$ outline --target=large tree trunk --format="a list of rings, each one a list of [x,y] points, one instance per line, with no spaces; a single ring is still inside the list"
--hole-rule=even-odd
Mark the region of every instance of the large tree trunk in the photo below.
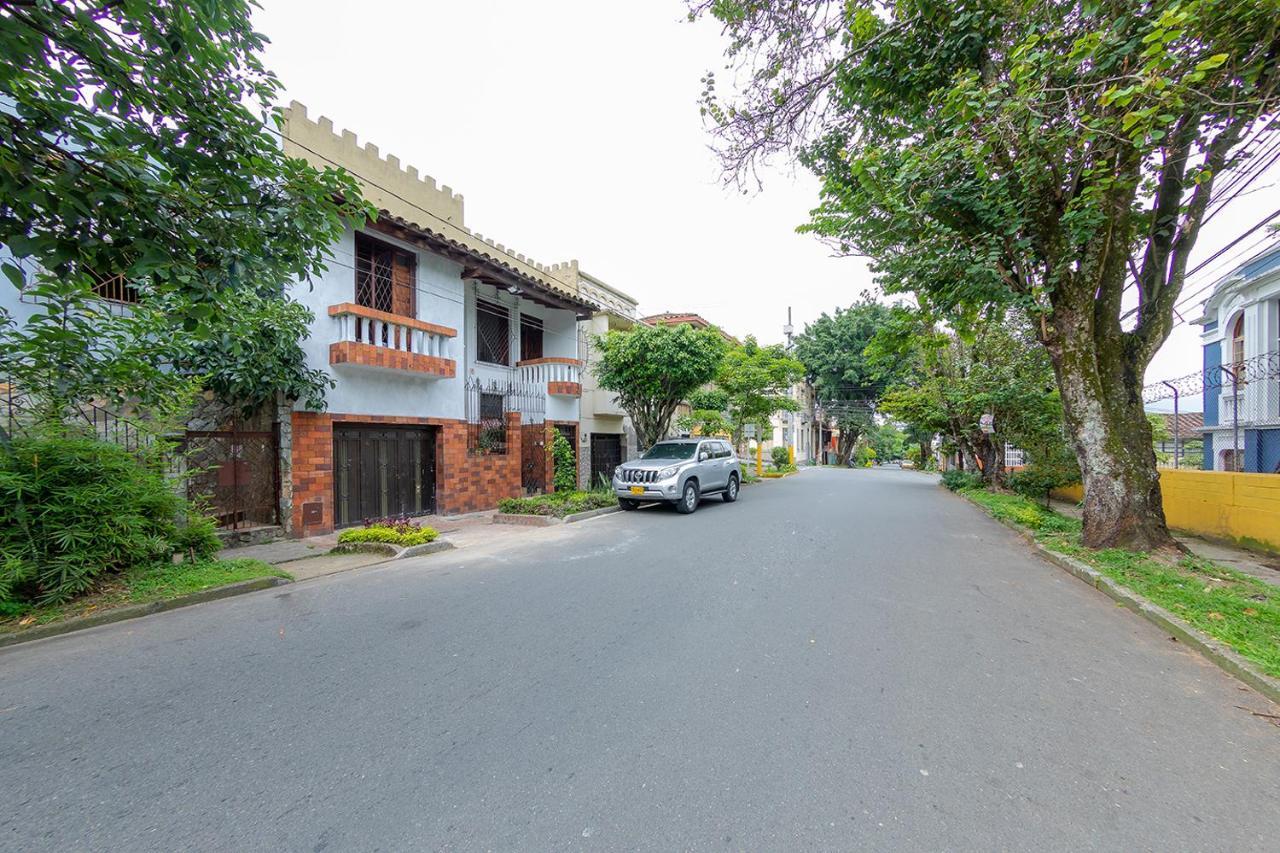
[[[1132,338],[1094,334],[1090,315],[1080,311],[1081,323],[1073,329],[1069,312],[1056,311],[1056,327],[1047,344],[1058,382],[1069,437],[1081,469],[1084,491],[1083,543],[1092,548],[1123,548],[1143,551],[1177,546],[1166,525],[1151,431],[1142,400],[1143,376],[1148,359]]]
[[[1004,488],[1006,481],[1002,444],[995,441],[992,436],[982,433],[978,433],[973,436],[972,443],[977,454],[981,461],[981,473],[983,482],[994,489]]]

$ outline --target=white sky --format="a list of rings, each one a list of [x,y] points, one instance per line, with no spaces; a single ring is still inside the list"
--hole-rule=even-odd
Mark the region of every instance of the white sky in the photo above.
[[[467,226],[546,264],[577,257],[585,270],[639,299],[642,313],[693,310],[737,336],[754,334],[764,342],[780,341],[789,305],[797,331],[824,311],[848,305],[873,284],[863,260],[832,257],[818,239],[794,233],[817,201],[817,181],[807,172],[782,168],[767,176],[763,193],[746,196],[724,187],[697,107],[703,73],[724,67],[719,29],[711,22],[687,23],[681,0],[653,0],[630,4],[561,0],[555,2],[403,0],[263,0],[254,24],[272,40],[265,59],[285,84],[285,97],[306,103],[312,118],[322,115],[465,195]],[[1273,187],[1245,196],[1206,227],[1197,253],[1204,258],[1274,206],[1278,191]],[[1181,325],[1152,364],[1149,381],[1196,372],[1202,360],[1197,328]]]

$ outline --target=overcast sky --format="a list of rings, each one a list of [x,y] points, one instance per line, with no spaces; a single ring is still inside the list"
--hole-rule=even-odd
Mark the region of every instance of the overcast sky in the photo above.
[[[809,173],[780,164],[759,194],[745,195],[723,186],[697,106],[704,72],[723,67],[723,43],[716,25],[688,23],[679,0],[624,4],[582,0],[441,2],[437,0],[263,0],[255,25],[272,40],[265,59],[286,85],[285,97],[306,103],[313,118],[322,115],[465,195],[467,226],[544,263],[579,258],[583,269],[639,299],[642,312],[695,311],[735,335],[753,334],[767,343],[780,340],[789,305],[798,331],[822,312],[849,304],[874,283],[862,259],[834,258],[815,238],[794,233],[817,200],[817,182]],[[1243,198],[1207,227],[1200,244],[1202,258],[1256,220],[1277,194],[1274,187]],[[1201,362],[1198,326],[1178,328],[1147,373],[1150,381],[1196,371]]]

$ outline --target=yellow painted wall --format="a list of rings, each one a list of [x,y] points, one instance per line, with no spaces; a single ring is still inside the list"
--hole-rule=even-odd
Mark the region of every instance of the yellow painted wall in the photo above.
[[[1160,474],[1164,510],[1168,524],[1173,528],[1220,539],[1236,540],[1248,538],[1280,549],[1280,475],[1266,474],[1161,469]],[[1054,497],[1079,503],[1083,498],[1083,487],[1078,485],[1054,491]]]

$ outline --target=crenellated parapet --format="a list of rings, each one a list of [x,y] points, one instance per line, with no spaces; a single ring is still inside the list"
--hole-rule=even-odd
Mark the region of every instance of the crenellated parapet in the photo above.
[[[324,116],[312,121],[304,104],[294,101],[283,110],[283,149],[287,155],[305,160],[318,168],[340,166],[350,172],[361,185],[365,199],[390,218],[436,234],[553,290],[579,297],[577,261],[546,266],[484,235],[470,231],[465,225],[463,196],[411,166],[403,166],[397,156],[381,153],[373,143],[361,144],[355,133],[348,130],[336,131],[332,120]]]
[[[424,212],[459,227],[464,227],[464,199],[447,185],[441,187],[430,175],[420,175],[414,165],[402,166],[398,157],[390,154],[384,156],[372,142],[361,145],[355,133],[346,129],[336,133],[332,120],[323,116],[314,121],[308,119],[306,106],[294,100],[283,112],[284,124],[282,129],[284,150],[287,155],[306,160],[318,168],[338,165],[350,171],[362,185],[366,199],[381,209],[410,221],[421,220]]]

